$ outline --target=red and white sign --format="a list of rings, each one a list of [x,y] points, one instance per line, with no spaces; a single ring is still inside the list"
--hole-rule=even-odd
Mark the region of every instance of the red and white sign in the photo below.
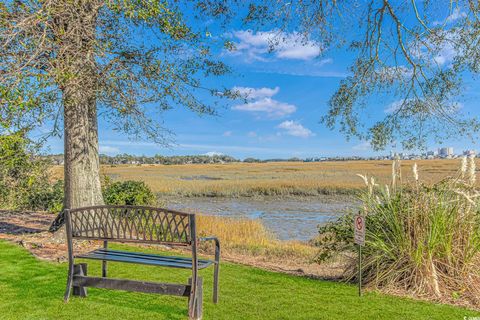
[[[354,243],[363,246],[365,243],[365,217],[360,215],[355,215],[354,218]]]

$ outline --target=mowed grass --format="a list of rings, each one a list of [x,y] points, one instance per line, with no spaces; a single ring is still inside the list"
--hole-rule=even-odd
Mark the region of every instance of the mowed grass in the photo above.
[[[456,307],[417,301],[370,292],[359,298],[355,286],[339,283],[321,281],[291,276],[233,264],[225,263],[221,266],[220,287],[220,302],[215,306],[211,301],[212,270],[202,270],[201,274],[204,278],[205,288],[204,319],[399,319],[462,319],[480,315],[480,313]],[[183,298],[117,291],[90,289],[88,298],[72,298],[68,304],[64,304],[62,299],[66,278],[66,264],[51,263],[37,260],[26,251],[15,245],[0,240],[0,319],[186,319],[187,307],[187,300]],[[185,270],[167,269],[127,264],[112,264],[109,269],[110,276],[169,282],[186,282],[190,273]],[[89,273],[98,275],[101,268],[99,263],[89,261]]]
[[[325,194],[352,194],[364,187],[363,182],[356,174],[360,173],[376,177],[379,183],[389,183],[391,176],[391,161],[337,161],[312,163],[296,162],[246,163],[166,165],[118,165],[114,166],[102,165],[102,172],[116,180],[140,180],[146,182],[154,191],[166,196],[222,196],[231,197],[254,196],[311,196]],[[422,180],[428,182],[433,182],[455,174],[459,167],[460,159],[434,160],[402,161],[403,179],[412,179],[411,166],[417,162]],[[55,179],[63,177],[62,167],[58,166],[53,169]]]

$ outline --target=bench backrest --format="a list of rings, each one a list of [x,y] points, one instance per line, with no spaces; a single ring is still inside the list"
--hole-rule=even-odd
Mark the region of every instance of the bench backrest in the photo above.
[[[196,239],[195,222],[195,215],[161,208],[132,206],[115,206],[107,205],[105,206],[99,206],[79,208],[66,210],[67,226],[67,231],[71,234],[72,238],[126,242],[152,243],[184,246],[192,244],[192,240]]]

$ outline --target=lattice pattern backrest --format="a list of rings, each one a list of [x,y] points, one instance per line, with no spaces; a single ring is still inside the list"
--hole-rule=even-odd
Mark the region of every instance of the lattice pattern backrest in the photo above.
[[[70,216],[72,237],[76,238],[91,239],[101,239],[125,242],[161,243],[185,245],[190,244],[192,237],[190,229],[190,219],[194,219],[194,215],[160,208],[124,206],[97,206],[70,210]]]

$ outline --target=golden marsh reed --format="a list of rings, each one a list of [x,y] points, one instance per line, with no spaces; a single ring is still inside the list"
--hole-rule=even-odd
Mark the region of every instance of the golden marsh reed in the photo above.
[[[141,180],[147,183],[153,191],[165,196],[235,197],[250,196],[312,196],[324,194],[354,194],[363,187],[363,181],[355,175],[359,173],[375,177],[379,184],[388,183],[391,175],[391,161],[338,161],[309,163],[299,162],[241,163],[215,164],[157,165],[102,165],[102,173],[111,177],[115,180]],[[449,160],[420,160],[402,161],[403,179],[409,180],[413,179],[411,169],[413,163],[417,162],[423,178],[426,182],[434,182],[455,174],[461,160],[456,158]],[[57,166],[53,169],[55,178],[62,178],[62,167]]]
[[[284,259],[306,263],[312,262],[316,254],[317,250],[315,247],[299,241],[279,241],[267,230],[260,220],[243,219],[203,215],[198,215],[197,218],[198,229],[201,236],[215,235],[221,240],[223,251],[231,255],[241,255],[253,257],[261,257],[265,260],[271,260]],[[211,246],[202,243],[202,248],[206,249]]]
[[[293,162],[251,163],[165,165],[105,165],[101,166],[102,174],[110,176],[114,180],[140,180],[145,182],[156,192],[163,196],[181,197],[186,196],[220,196],[231,197],[254,196],[311,196],[323,194],[352,194],[365,188],[364,181],[357,174],[374,176],[379,184],[387,184],[391,181],[392,161],[338,161],[313,163]],[[271,263],[267,267],[274,267],[280,262],[282,269],[287,262],[301,265],[302,270],[309,269],[319,249],[305,242],[295,241],[279,241],[259,220],[241,219],[213,216],[199,214],[198,225],[201,235],[216,235],[221,240],[223,253],[231,260],[252,264]],[[417,163],[423,181],[434,182],[456,174],[462,160],[435,160],[401,161],[402,179],[409,181],[414,179],[411,168],[413,164]],[[63,174],[61,166],[55,166],[53,170],[54,179],[61,179]],[[201,244],[206,252],[213,253],[211,244]],[[323,274],[327,271],[314,269],[308,272],[314,274]]]

